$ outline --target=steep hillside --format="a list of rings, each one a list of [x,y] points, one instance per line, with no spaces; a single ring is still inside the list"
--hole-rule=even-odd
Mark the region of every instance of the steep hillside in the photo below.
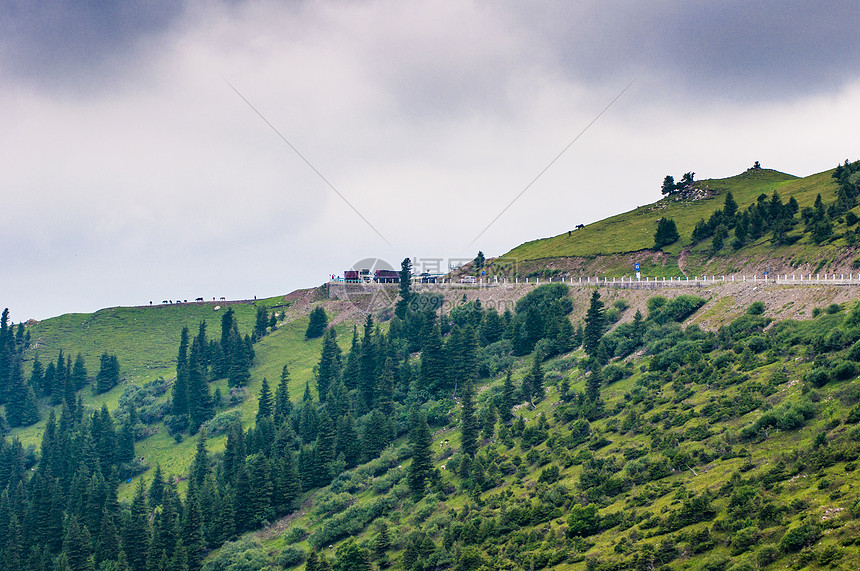
[[[321,287],[266,300],[109,309],[87,315],[67,315],[22,327],[0,326],[0,396],[9,429],[0,440],[0,560],[6,568],[112,570],[357,569],[554,569],[558,570],[860,568],[860,471],[860,309],[856,286],[754,282],[642,284],[545,283],[557,276],[626,276],[637,261],[645,276],[741,272],[802,273],[855,268],[853,245],[858,242],[856,195],[860,164],[802,179],[759,168],[729,179],[701,181],[685,193],[558,237],[525,244],[512,252],[519,275],[540,276],[540,282],[391,286]],[[657,218],[675,220],[678,238],[652,250]],[[102,354],[115,355],[121,374],[114,378],[98,369]],[[315,338],[308,326],[321,318],[328,323]],[[512,268],[491,260],[489,273]]]
[[[613,277],[632,274],[633,264],[639,262],[644,276],[661,277],[708,274],[763,273],[769,265],[772,273],[814,273],[822,271],[849,273],[856,254],[855,241],[849,231],[853,225],[839,215],[834,216],[832,234],[825,240],[815,240],[801,229],[796,218],[787,240],[776,243],[768,232],[747,241],[739,248],[729,247],[729,241],[718,251],[714,251],[711,238],[694,242],[693,232],[699,220],[709,220],[715,211],[723,208],[727,193],[731,193],[740,213],[757,202],[759,196],[766,195],[769,199],[775,191],[786,202],[793,198],[800,210],[813,206],[818,194],[827,205],[836,199],[839,186],[829,171],[801,178],[767,169],[752,169],[735,177],[697,181],[691,197],[669,196],[659,201],[554,237],[527,242],[500,257],[506,267],[515,261],[520,276],[564,276],[603,275]],[[675,222],[679,236],[677,241],[655,250],[654,237],[658,219],[668,218]]]
[[[310,493],[298,513],[222,548],[207,560],[208,569],[220,569],[244,559],[266,563],[298,561],[304,551],[348,569],[348,561],[371,561],[380,568],[409,569],[757,569],[793,567],[853,569],[860,565],[860,550],[854,544],[860,524],[860,494],[856,474],[860,390],[854,379],[860,370],[860,309],[853,301],[834,305],[834,296],[854,297],[842,288],[814,292],[806,301],[805,321],[771,318],[793,308],[783,289],[737,285],[733,291],[640,291],[585,288],[571,293],[578,301],[598,293],[607,303],[606,317],[617,324],[602,339],[592,358],[583,348],[546,360],[537,373],[532,355],[514,359],[510,394],[503,370],[478,382],[475,410],[480,434],[474,458],[463,453],[467,423],[461,400],[441,416],[432,400],[432,481],[425,493],[415,496],[410,490],[412,436],[399,439],[377,459],[338,476],[330,486]],[[545,397],[525,397],[537,374],[543,379]],[[636,308],[647,317],[636,334]],[[576,301],[578,323],[587,310]],[[711,333],[693,325],[708,322]],[[481,350],[478,363],[493,353]],[[513,420],[503,421],[508,406]]]

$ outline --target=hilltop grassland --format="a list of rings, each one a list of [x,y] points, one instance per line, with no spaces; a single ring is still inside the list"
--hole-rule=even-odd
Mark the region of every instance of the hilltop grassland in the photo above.
[[[650,249],[654,244],[653,238],[657,219],[665,217],[675,219],[682,240],[669,252],[677,254],[682,247],[690,243],[689,237],[698,219],[709,217],[711,213],[722,206],[722,197],[727,192],[732,192],[740,208],[754,203],[758,195],[764,193],[770,195],[775,189],[785,196],[797,192],[797,200],[804,205],[812,205],[818,192],[823,188],[835,193],[835,185],[828,180],[829,173],[821,173],[813,176],[811,181],[770,169],[763,169],[759,171],[750,171],[725,179],[709,179],[696,182],[696,187],[711,191],[713,195],[701,200],[683,201],[668,197],[628,212],[610,217],[573,231],[569,237],[566,232],[554,237],[526,242],[500,257],[524,261],[549,258],[568,257],[590,257],[631,252]]]
[[[761,275],[769,269],[773,273],[857,272],[853,261],[858,257],[855,242],[850,239],[850,225],[843,217],[835,220],[832,237],[825,241],[815,241],[797,225],[788,234],[784,244],[775,244],[772,235],[767,233],[751,240],[738,250],[727,246],[714,253],[711,239],[694,241],[692,236],[698,220],[707,220],[724,205],[726,194],[731,192],[740,212],[765,195],[769,198],[777,191],[784,202],[794,198],[800,210],[814,205],[817,195],[827,204],[835,200],[838,187],[832,176],[834,171],[828,171],[802,178],[767,169],[749,171],[730,178],[701,180],[694,184],[704,198],[684,199],[671,195],[652,204],[590,224],[580,230],[522,244],[500,257],[508,264],[515,260],[520,277],[581,276],[632,276],[634,263],[640,263],[643,277],[669,277],[741,273]],[[658,219],[674,219],[679,236],[677,241],[660,249],[654,249],[654,236]]]

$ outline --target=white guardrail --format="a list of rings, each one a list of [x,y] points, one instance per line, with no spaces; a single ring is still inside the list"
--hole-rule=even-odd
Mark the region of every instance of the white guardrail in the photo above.
[[[636,278],[631,276],[611,277],[590,276],[573,278],[531,278],[497,279],[478,278],[474,281],[438,280],[434,283],[425,283],[414,280],[413,285],[422,288],[446,287],[483,288],[516,285],[539,285],[549,283],[564,283],[569,285],[632,288],[685,287],[687,286],[700,287],[717,284],[740,283],[807,286],[814,285],[860,285],[860,274],[826,274],[805,274],[747,275],[736,274],[715,276],[648,277]],[[397,284],[371,282],[351,285],[393,287]],[[332,284],[348,285],[341,279],[331,281]]]

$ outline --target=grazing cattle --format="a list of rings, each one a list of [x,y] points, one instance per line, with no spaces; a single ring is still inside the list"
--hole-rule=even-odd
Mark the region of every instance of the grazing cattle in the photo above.
[[[223,301],[225,300],[225,297],[221,296],[223,297],[220,297],[220,300]]]
[[[203,302],[203,298],[201,297],[197,297],[195,301],[199,302]]]
[[[163,299],[162,304],[168,304],[168,300],[164,300]]]
[[[579,224],[575,226],[575,229],[580,229],[584,228],[584,225],[583,224]]]

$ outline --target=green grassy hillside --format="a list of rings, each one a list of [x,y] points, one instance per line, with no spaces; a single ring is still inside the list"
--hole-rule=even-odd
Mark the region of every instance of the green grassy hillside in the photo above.
[[[123,382],[102,396],[85,387],[79,393],[87,412],[74,430],[80,458],[64,460],[92,464],[99,423],[88,416],[105,404],[117,418],[129,413],[119,404],[137,394],[140,422],[134,452],[145,471],[119,484],[121,544],[135,545],[129,531],[133,518],[156,538],[164,535],[166,504],[138,512],[128,506],[139,484],[151,484],[155,465],[178,479],[178,491],[199,504],[174,512],[184,531],[196,505],[204,516],[189,528],[202,535],[192,542],[206,570],[300,568],[311,554],[334,563],[334,569],[476,570],[541,569],[604,571],[631,569],[738,571],[757,569],[860,569],[860,305],[852,288],[834,286],[791,287],[757,282],[659,290],[521,285],[442,291],[449,313],[440,315],[421,302],[408,305],[401,320],[385,310],[352,353],[353,307],[318,290],[251,302],[189,304],[104,310],[91,314],[70,314],[29,325],[30,347],[23,352],[26,374],[37,354],[42,363],[81,353],[93,378],[102,352],[118,355]],[[697,182],[711,197],[699,200],[666,199],[561,236],[527,243],[505,255],[519,260],[520,275],[628,275],[635,260],[647,276],[729,272],[765,265],[779,272],[850,267],[857,234],[845,210],[833,213],[834,234],[815,244],[799,220],[788,231],[790,245],[775,245],[767,234],[719,252],[710,238],[693,243],[690,236],[697,220],[709,218],[730,191],[741,210],[775,191],[804,207],[835,200],[836,186],[829,171],[801,179],[772,170],[752,170],[732,178]],[[208,383],[222,397],[211,420],[196,434],[168,432],[170,387],[175,381],[180,330],[207,321],[210,341],[219,337],[221,316],[229,305],[236,314],[240,336],[252,331],[258,306],[282,311],[276,326],[252,345],[255,356],[246,387],[231,390],[225,377]],[[324,403],[315,390],[324,339],[305,339],[309,310],[321,306],[333,317],[342,358]],[[67,536],[72,516],[92,525],[90,538],[106,532],[84,508],[89,467],[68,480]],[[274,389],[287,365],[292,412],[258,416],[263,378]],[[43,466],[58,455],[20,452],[3,440],[2,458],[28,458],[33,490],[44,484]],[[681,239],[660,251],[650,250],[658,217],[675,219]],[[413,454],[426,419],[431,430],[427,468],[415,488]],[[40,423],[7,434],[27,446],[41,443],[50,407],[43,397]],[[167,549],[180,551],[175,537],[162,552],[138,552],[137,568],[168,568]],[[16,508],[27,525],[36,521],[20,500],[0,493],[0,518]],[[199,497],[187,480],[203,433],[210,462],[195,463]],[[468,431],[478,431],[475,454],[468,451]],[[12,557],[0,532],[0,559]],[[467,413],[471,387],[475,396],[474,419]],[[213,370],[220,347],[208,351]]]
[[[801,207],[811,206],[819,192],[825,201],[831,201],[835,195],[836,185],[828,171],[803,178],[767,169],[749,171],[726,179],[709,179],[696,182],[696,187],[711,190],[715,195],[702,200],[684,201],[669,197],[652,204],[590,224],[584,228],[553,237],[524,243],[502,256],[523,262],[558,257],[592,257],[633,252],[653,248],[657,220],[666,217],[675,220],[681,239],[664,250],[675,255],[691,243],[690,235],[697,221],[703,218],[707,220],[714,211],[722,207],[726,191],[732,193],[741,210],[754,202],[761,193],[769,195],[776,189],[786,202],[792,195]]]
[[[221,315],[229,307],[234,310],[241,334],[252,332],[257,305],[282,312],[289,304],[280,296],[253,302],[188,304],[146,307],[118,307],[101,310],[91,314],[69,314],[44,320],[30,326],[31,346],[26,355],[29,367],[37,354],[43,364],[56,358],[61,349],[66,356],[81,353],[87,364],[89,376],[93,379],[98,371],[100,355],[105,352],[117,355],[124,381],[108,392],[96,396],[89,386],[79,392],[86,407],[96,411],[105,403],[111,411],[116,412],[120,396],[131,385],[142,386],[161,377],[171,383],[176,374],[176,363],[180,332],[184,326],[194,332],[201,321],[206,321],[210,336],[219,336]],[[244,425],[252,422],[257,408],[257,398],[263,377],[275,385],[285,364],[291,372],[290,392],[293,400],[300,398],[307,381],[311,380],[313,367],[319,359],[320,339],[304,340],[307,317],[299,317],[279,324],[278,328],[253,345],[257,356],[247,388],[247,398],[240,406],[219,409],[219,414],[239,410]],[[150,468],[160,463],[167,474],[185,474],[193,457],[198,437],[189,438],[177,443],[159,423],[154,434],[137,443],[136,450]],[[40,404],[42,420],[35,425],[12,430],[11,435],[26,445],[39,446],[50,408],[43,400]],[[209,384],[211,392],[219,389],[225,396],[229,391],[225,378]],[[215,453],[224,447],[225,436],[220,434],[208,444]],[[341,344],[346,347],[351,336],[351,325],[343,324]],[[123,497],[128,496],[136,484],[136,478],[129,484],[123,484],[119,490]],[[165,403],[171,394],[169,390],[156,400]],[[59,407],[53,408],[59,416]]]
[[[660,316],[660,303],[652,302],[645,348],[602,369],[600,412],[591,408],[586,396],[594,371],[582,348],[543,363],[547,396],[533,406],[525,402],[514,407],[515,423],[485,427],[470,478],[460,476],[462,427],[457,407],[433,428],[433,460],[440,479],[417,501],[408,491],[409,443],[403,437],[377,459],[339,476],[332,485],[308,495],[299,514],[225,546],[209,557],[210,570],[245,561],[276,563],[284,553],[317,551],[342,565],[355,550],[391,569],[552,569],[563,570],[668,569],[856,569],[860,564],[860,548],[855,543],[860,525],[860,485],[857,478],[860,387],[856,381],[860,355],[860,310],[853,304],[822,307],[811,321],[773,321],[760,314],[778,308],[754,305],[715,334],[674,322],[670,314],[689,324],[704,316],[674,309]],[[481,381],[478,410],[500,403],[504,375]],[[601,291],[614,296],[613,315],[628,323],[632,310],[623,292]],[[513,378],[516,387],[528,379],[533,361],[528,357],[514,361]],[[378,548],[381,527],[387,528],[391,540],[383,558]],[[712,317],[726,306],[715,299],[701,311]],[[612,346],[628,336],[618,328],[603,339]]]
[[[248,332],[253,326],[257,306],[251,302],[227,303],[206,302],[142,307],[118,307],[101,310],[91,314],[68,314],[38,322],[28,328],[31,336],[30,358],[36,355],[44,362],[56,358],[60,350],[73,357],[78,353],[82,354],[92,374],[96,373],[100,356],[105,352],[117,355],[123,376],[136,383],[147,382],[159,377],[168,378],[175,374],[176,356],[180,332],[184,326],[194,331],[201,321],[206,321],[210,334],[220,334],[220,317],[229,306],[234,311],[241,331]],[[284,302],[279,297],[255,302],[270,309]]]

